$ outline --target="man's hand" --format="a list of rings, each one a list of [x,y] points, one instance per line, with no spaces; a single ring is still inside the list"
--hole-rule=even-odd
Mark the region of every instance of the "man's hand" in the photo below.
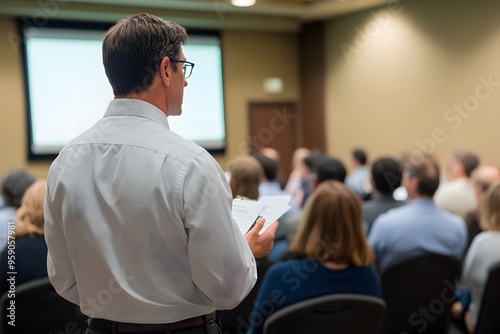
[[[250,230],[245,234],[245,238],[255,258],[260,258],[264,257],[272,250],[274,243],[274,238],[279,224],[278,221],[274,222],[265,232],[260,235],[258,234],[262,229],[264,225],[265,219],[261,217]]]

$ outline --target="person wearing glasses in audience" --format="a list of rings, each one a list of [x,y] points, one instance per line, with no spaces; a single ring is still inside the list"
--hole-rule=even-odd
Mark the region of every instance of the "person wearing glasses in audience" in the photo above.
[[[90,317],[85,334],[119,333],[218,333],[214,310],[234,308],[248,294],[256,280],[255,258],[264,257],[272,248],[277,225],[258,235],[265,221],[261,220],[243,237],[231,215],[232,196],[225,176],[218,164],[204,149],[169,130],[169,117],[182,114],[183,91],[194,66],[183,53],[182,46],[187,40],[186,30],[177,24],[149,14],[139,14],[119,22],[106,33],[102,47],[104,68],[115,95],[102,119],[63,148],[49,170],[45,209],[45,233],[48,249],[48,275],[59,295],[80,306],[81,312]]]

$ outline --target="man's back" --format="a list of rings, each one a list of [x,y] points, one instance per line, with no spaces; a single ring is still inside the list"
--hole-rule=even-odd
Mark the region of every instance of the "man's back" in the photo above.
[[[169,131],[166,116],[149,104],[136,100],[113,100],[102,120],[63,149],[49,171],[46,207],[46,232],[49,249],[49,276],[59,294],[82,307],[82,312],[91,317],[127,322],[144,323],[167,323],[209,313],[219,308],[230,308],[236,306],[252,288],[256,278],[254,260],[249,248],[230,215],[231,197],[224,175],[212,157],[201,148]]]
[[[431,200],[414,200],[405,206],[391,210],[379,216],[373,224],[369,237],[369,242],[375,251],[376,259],[380,269],[382,269],[392,262],[419,255],[428,252],[452,256],[463,259],[467,241],[467,233],[465,224],[460,217],[438,209]]]

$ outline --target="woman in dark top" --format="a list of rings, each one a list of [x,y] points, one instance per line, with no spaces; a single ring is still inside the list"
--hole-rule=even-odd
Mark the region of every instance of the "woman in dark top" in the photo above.
[[[9,236],[7,242],[0,256],[0,295],[8,291],[13,282],[6,280],[11,277],[15,277],[15,286],[18,288],[19,284],[40,278],[47,277],[47,247],[44,238],[44,215],[43,211],[46,188],[46,180],[36,182],[27,189],[23,197],[21,206],[16,213],[16,222],[9,231],[15,232]],[[8,272],[16,272],[15,276],[8,274]],[[9,256],[14,262],[9,262]]]
[[[247,334],[258,334],[262,333],[265,320],[273,313],[289,305],[311,298],[323,295],[337,293],[355,293],[381,297],[381,291],[377,274],[372,266],[374,255],[365,238],[362,227],[362,210],[360,200],[339,181],[325,181],[315,190],[306,206],[303,220],[298,233],[290,245],[290,254],[293,259],[275,264],[267,271],[259,291],[250,319],[250,328]]]

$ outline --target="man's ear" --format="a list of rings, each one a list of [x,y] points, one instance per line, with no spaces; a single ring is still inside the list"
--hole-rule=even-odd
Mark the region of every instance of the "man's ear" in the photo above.
[[[166,85],[169,85],[172,72],[172,64],[170,61],[169,57],[164,57],[161,62],[159,68],[159,72],[161,81]]]

